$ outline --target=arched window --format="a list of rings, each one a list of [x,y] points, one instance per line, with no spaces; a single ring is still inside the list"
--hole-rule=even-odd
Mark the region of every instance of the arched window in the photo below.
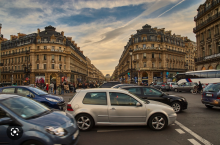
[[[204,67],[202,67],[202,70],[206,70],[206,68]]]
[[[211,67],[210,65],[209,70],[213,69],[212,65]]]

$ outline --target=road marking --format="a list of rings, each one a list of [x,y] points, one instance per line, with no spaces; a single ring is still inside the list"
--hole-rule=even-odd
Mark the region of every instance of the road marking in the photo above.
[[[180,134],[184,134],[185,132],[183,130],[179,129],[174,129]]]
[[[126,131],[139,130],[143,130],[141,129],[124,129],[122,130],[97,130],[97,132],[108,132],[121,131]]]
[[[187,139],[194,145],[202,145],[200,143],[193,139]]]
[[[206,145],[214,145],[208,141],[195,133],[188,128],[181,124],[180,122],[176,121],[174,122],[178,125],[184,130],[190,134],[198,140]]]

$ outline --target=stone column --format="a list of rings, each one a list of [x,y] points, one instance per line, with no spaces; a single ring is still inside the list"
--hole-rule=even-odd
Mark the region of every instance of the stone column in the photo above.
[[[30,73],[30,84],[35,84],[35,74],[34,73]]]

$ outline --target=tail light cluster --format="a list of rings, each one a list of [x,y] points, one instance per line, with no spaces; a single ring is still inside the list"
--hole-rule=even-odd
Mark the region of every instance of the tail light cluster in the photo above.
[[[161,85],[164,86],[166,85]]]
[[[67,111],[74,111],[71,105],[72,104],[67,104]]]

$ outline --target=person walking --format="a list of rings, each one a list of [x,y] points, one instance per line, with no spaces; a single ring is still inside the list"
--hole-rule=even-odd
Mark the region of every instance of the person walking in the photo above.
[[[198,90],[199,94],[203,88],[202,89],[202,85],[200,81],[199,80]]]
[[[62,82],[61,87],[61,94],[64,94],[64,84]]]
[[[57,88],[56,83],[54,83],[54,94],[56,94],[56,90]]]
[[[46,90],[48,94],[49,89],[49,85],[50,84],[46,83]]]
[[[54,84],[52,82],[50,85],[51,90],[51,94],[53,94],[54,86]]]

